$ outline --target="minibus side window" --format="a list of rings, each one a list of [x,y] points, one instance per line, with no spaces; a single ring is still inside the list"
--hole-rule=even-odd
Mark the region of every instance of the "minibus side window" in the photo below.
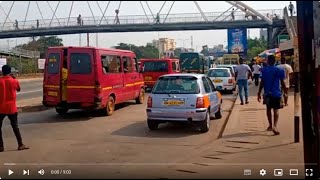
[[[102,67],[104,74],[113,73],[121,73],[121,68],[120,63],[121,65],[120,56],[110,55],[102,55],[101,58],[102,63]]]
[[[56,53],[53,53],[49,54],[47,66],[47,70],[48,74],[57,74],[59,73],[60,65],[60,54]]]
[[[134,63],[135,71],[138,72],[139,72],[139,66],[137,58],[134,58]]]
[[[91,74],[92,70],[92,65],[90,55],[86,53],[71,53],[70,58],[70,70],[71,74]]]
[[[124,72],[127,73],[133,72],[132,61],[131,57],[123,57],[123,62]]]

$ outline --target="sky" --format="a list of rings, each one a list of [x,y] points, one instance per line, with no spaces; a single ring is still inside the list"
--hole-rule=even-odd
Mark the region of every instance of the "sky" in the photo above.
[[[191,47],[191,36],[193,36],[193,46],[196,50],[200,50],[203,45],[207,45],[212,48],[215,45],[222,44],[227,45],[227,30],[203,30],[199,31],[173,31],[155,32],[109,33],[98,33],[98,47],[113,47],[121,42],[125,43],[129,43],[137,45],[145,45],[155,39],[164,37],[176,39],[177,47],[182,47],[183,43],[187,48]],[[41,19],[41,15],[37,7],[36,1],[30,1],[30,9],[26,18],[27,9],[29,1],[15,1],[15,3],[8,19],[12,21],[16,20],[20,21],[24,21],[24,19],[31,20]],[[256,10],[263,10],[259,12],[265,12],[268,10],[276,9],[282,13],[282,9],[289,4],[290,1],[242,1],[247,5]],[[203,12],[213,12],[220,14],[233,6],[224,1],[198,1],[198,3]],[[144,15],[144,12],[139,1],[122,1],[120,8],[119,16],[132,15]],[[176,1],[173,6],[168,18],[173,14],[186,13],[200,13],[193,1]],[[77,17],[80,13],[83,18],[92,16],[89,6],[86,1],[75,1],[71,13],[71,17]],[[59,18],[68,18],[72,1],[61,1],[57,10],[56,15]],[[72,35],[62,35],[58,37],[63,38],[63,43],[67,46],[71,45],[75,46],[79,45],[80,34],[76,34]],[[13,47],[17,44],[24,43],[30,39],[28,38],[16,38],[12,39],[4,39],[0,40],[0,47],[7,46]],[[53,14],[46,1],[37,1],[44,19],[51,19]],[[164,1],[147,1],[150,8],[154,15],[159,11]],[[118,8],[120,1],[111,1],[105,16],[115,16],[114,10]],[[89,2],[95,16],[102,16],[102,14],[97,3],[94,1]],[[13,1],[0,1],[0,4],[6,12],[8,12]],[[167,1],[160,14],[167,14],[173,1]],[[247,35],[253,38],[259,36],[259,29],[250,29]],[[96,44],[96,33],[90,35],[90,45],[95,46]],[[4,23],[6,15],[0,8],[0,24]],[[109,2],[110,1],[98,1],[103,11]],[[81,37],[81,46],[86,46],[86,34],[82,34]],[[54,10],[58,3],[58,1],[50,1],[50,4]],[[146,1],[141,1],[148,14],[151,14],[145,3]],[[292,1],[294,6],[296,7],[296,2]]]

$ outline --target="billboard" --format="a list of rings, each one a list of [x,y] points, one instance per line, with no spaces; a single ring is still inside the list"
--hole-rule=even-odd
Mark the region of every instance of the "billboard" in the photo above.
[[[39,70],[43,70],[45,66],[45,59],[38,59],[38,68]]]
[[[6,58],[0,58],[0,68],[2,68],[2,66],[7,64],[7,62]]]
[[[231,54],[238,54],[243,57],[245,58],[247,55],[247,29],[245,28],[237,28],[233,29],[228,29],[228,53]]]

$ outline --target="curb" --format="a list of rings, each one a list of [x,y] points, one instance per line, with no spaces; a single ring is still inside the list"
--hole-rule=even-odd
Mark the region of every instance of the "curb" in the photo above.
[[[18,112],[23,112],[21,113],[30,112],[37,112],[44,111],[50,109],[49,107],[46,107],[41,104],[36,104],[38,105],[33,105],[18,107]]]
[[[232,104],[232,105],[230,109],[230,114],[229,112],[225,120],[219,133],[217,137],[217,140],[222,138],[224,132],[229,121],[230,117],[233,112],[234,107],[238,98],[238,92],[236,93],[236,97]]]

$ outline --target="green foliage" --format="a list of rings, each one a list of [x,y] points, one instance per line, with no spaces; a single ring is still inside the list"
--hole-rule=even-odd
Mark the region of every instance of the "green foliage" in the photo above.
[[[267,50],[267,43],[264,39],[260,39],[256,38],[254,39],[248,39],[248,59],[252,59],[253,58],[262,52],[266,50]]]
[[[141,46],[137,46],[132,44],[120,43],[116,46],[115,47],[116,49],[129,50],[133,51],[136,54],[137,58],[137,59],[146,58],[159,58],[159,53],[158,49],[151,45]]]
[[[38,51],[40,52],[40,56],[41,58],[45,58],[46,52],[49,46],[50,47],[63,46],[63,41],[62,39],[57,37],[57,36],[42,36],[38,38],[31,38],[31,42],[30,40],[28,43],[17,46],[19,48],[20,48],[33,51]]]

